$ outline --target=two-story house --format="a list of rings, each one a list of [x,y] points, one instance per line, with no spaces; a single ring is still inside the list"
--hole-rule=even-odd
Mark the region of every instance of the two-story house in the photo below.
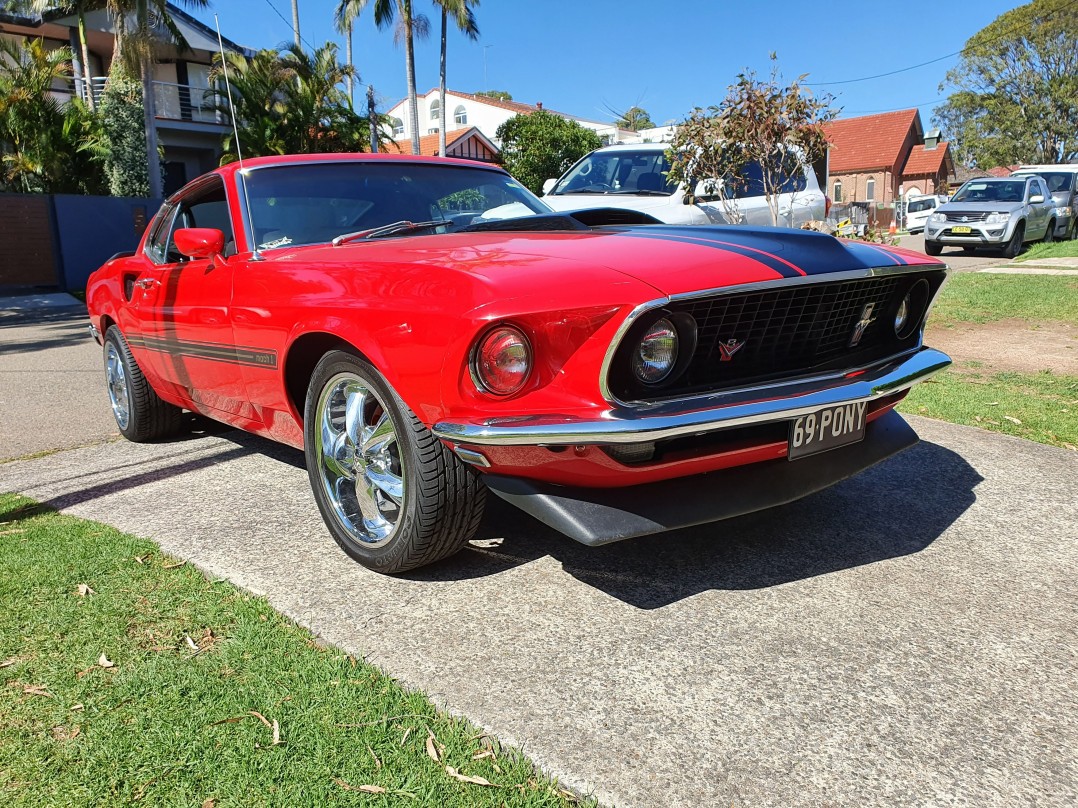
[[[156,46],[153,88],[156,105],[156,127],[159,142],[163,150],[164,190],[166,195],[180,188],[184,183],[217,166],[220,158],[222,137],[232,125],[227,115],[217,109],[218,103],[210,82],[213,57],[218,51],[217,33],[174,5],[169,4],[169,14],[189,45],[185,51],[170,43]],[[58,11],[48,11],[38,14],[19,14],[0,11],[0,36],[13,39],[43,39],[48,48],[70,47],[74,55],[72,80],[54,88],[54,93],[62,98],[75,95],[100,99],[115,52],[115,29],[112,19],[104,10],[85,14],[89,57],[84,65],[78,31],[78,17]],[[250,51],[224,38],[224,47],[233,52],[251,55]]]

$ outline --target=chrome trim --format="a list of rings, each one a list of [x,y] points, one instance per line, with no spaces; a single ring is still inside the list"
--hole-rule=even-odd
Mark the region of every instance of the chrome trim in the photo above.
[[[453,448],[454,453],[463,461],[471,465],[481,467],[488,468],[492,465],[482,453],[456,445]]]
[[[659,298],[639,305],[628,315],[616,332],[601,364],[599,386],[602,397],[609,403],[616,406],[629,406],[628,402],[619,399],[609,390],[608,377],[614,356],[625,334],[640,317],[652,309],[673,303],[701,298],[753,292],[809,283],[831,283],[897,274],[911,274],[917,272],[942,270],[947,271],[947,265],[941,262],[934,264],[902,265],[891,265],[832,273],[823,276],[809,275],[737,285],[720,287]]]
[[[629,408],[614,407],[585,420],[555,414],[484,419],[471,422],[438,422],[433,427],[433,433],[444,440],[475,445],[581,445],[650,442],[756,424],[789,420],[824,407],[878,399],[908,389],[949,366],[952,360],[944,354],[929,347],[887,363],[852,379],[798,380],[774,387],[766,398],[752,398],[753,391],[724,391],[689,400]]]
[[[97,327],[91,322],[88,326],[88,329],[91,337],[100,345],[102,342],[100,333]]]

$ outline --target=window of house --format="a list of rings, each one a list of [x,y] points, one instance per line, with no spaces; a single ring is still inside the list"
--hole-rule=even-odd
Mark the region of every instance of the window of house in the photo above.
[[[875,180],[871,178],[867,180],[866,187],[866,201],[873,202],[875,201]]]
[[[441,119],[441,105],[439,99],[436,99],[430,103],[430,120],[437,121]]]
[[[428,128],[427,134],[436,134],[440,131],[438,127]]]
[[[459,125],[463,125],[467,124],[467,112],[464,106],[462,105],[455,108],[454,117],[455,123]]]
[[[841,181],[835,181],[833,189],[833,203],[842,203],[842,185]]]
[[[403,136],[405,130],[403,121],[398,118],[391,118],[391,124],[394,138]]]

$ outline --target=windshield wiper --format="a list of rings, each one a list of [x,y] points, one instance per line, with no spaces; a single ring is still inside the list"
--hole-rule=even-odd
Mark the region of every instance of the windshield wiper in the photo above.
[[[332,246],[339,246],[355,240],[363,240],[398,234],[440,226],[453,227],[453,221],[440,219],[421,222],[414,222],[407,220],[402,220],[378,227],[340,235],[332,239]]]
[[[630,195],[653,196],[667,196],[671,194],[668,192],[651,189],[641,189],[637,190],[621,190],[610,192],[614,195]]]
[[[554,195],[586,194],[606,194],[610,193],[609,191],[587,188],[580,188],[571,190],[554,192],[556,193]]]

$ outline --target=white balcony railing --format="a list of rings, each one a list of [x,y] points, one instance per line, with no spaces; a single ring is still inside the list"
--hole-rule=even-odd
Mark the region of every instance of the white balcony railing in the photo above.
[[[156,110],[156,116],[161,119],[225,125],[231,122],[227,114],[217,109],[218,99],[213,89],[166,82],[154,81],[153,87]],[[88,92],[92,92],[95,102],[100,103],[103,93],[108,81],[107,77],[94,77],[88,81],[82,80],[71,80],[68,89],[53,89],[52,94],[61,102],[72,97],[77,96],[85,100]]]

